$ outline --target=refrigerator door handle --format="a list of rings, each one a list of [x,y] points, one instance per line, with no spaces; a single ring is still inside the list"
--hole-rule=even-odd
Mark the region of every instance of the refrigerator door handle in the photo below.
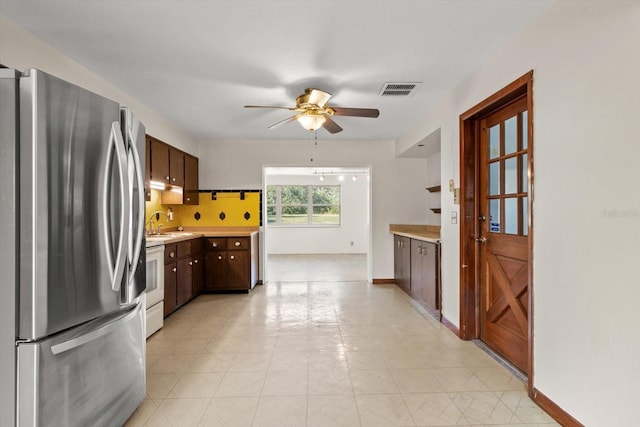
[[[144,179],[139,156],[135,142],[135,138],[129,126],[127,133],[129,141],[130,141],[129,148],[132,155],[134,167],[134,173],[138,186],[139,191],[138,192],[137,202],[139,207],[138,211],[137,226],[137,233],[135,237],[135,242],[132,248],[132,258],[130,261],[131,269],[130,282],[134,281],[133,280],[141,252],[144,233],[145,219],[144,215],[145,211]],[[130,240],[133,240],[133,224],[130,225]],[[130,186],[130,192],[133,196],[133,184],[131,181]]]
[[[110,319],[106,324],[98,326],[97,328],[92,328],[90,332],[76,336],[69,340],[56,344],[51,347],[51,352],[55,355],[63,353],[81,346],[101,337],[105,335],[119,325],[121,319],[126,322],[131,318],[136,316],[140,306],[136,305],[126,313],[120,315],[114,319]]]
[[[112,123],[110,138],[110,142],[107,156],[106,169],[110,167],[112,157],[115,147],[117,170],[118,168],[120,191],[120,213],[119,226],[120,232],[115,261],[114,263],[111,252],[111,246],[109,211],[110,173],[106,174],[107,178],[103,187],[103,228],[104,236],[107,247],[106,251],[111,281],[111,287],[113,291],[119,292],[123,274],[126,264],[126,251],[129,239],[130,219],[129,211],[130,207],[129,184],[124,182],[128,180],[127,169],[127,156],[124,141],[120,129],[120,123],[116,121]]]

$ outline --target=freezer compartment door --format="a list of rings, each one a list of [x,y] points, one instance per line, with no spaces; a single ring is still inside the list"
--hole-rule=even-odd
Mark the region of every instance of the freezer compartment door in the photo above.
[[[122,426],[145,397],[145,354],[144,309],[141,303],[124,311],[86,324],[37,343],[18,344],[18,426]]]

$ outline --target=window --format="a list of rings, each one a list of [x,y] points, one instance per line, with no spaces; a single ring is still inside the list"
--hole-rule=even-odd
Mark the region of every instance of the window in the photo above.
[[[278,185],[267,187],[267,223],[271,225],[340,225],[340,186],[329,186]]]

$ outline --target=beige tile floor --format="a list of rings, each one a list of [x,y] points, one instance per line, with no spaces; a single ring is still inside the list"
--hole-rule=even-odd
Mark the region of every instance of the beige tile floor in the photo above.
[[[165,327],[147,340],[147,397],[128,422],[126,426],[242,426],[268,427],[462,426],[537,426],[558,425],[526,396],[525,385],[471,342],[461,341],[414,303],[408,296],[393,285],[372,285],[364,281],[279,281],[256,287],[250,294],[202,295],[165,320]]]

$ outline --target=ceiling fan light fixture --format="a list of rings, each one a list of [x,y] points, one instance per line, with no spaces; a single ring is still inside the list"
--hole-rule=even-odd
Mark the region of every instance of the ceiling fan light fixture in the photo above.
[[[314,131],[320,128],[326,122],[326,117],[323,115],[311,113],[305,113],[297,117],[297,121],[301,124],[302,127],[309,131]]]

